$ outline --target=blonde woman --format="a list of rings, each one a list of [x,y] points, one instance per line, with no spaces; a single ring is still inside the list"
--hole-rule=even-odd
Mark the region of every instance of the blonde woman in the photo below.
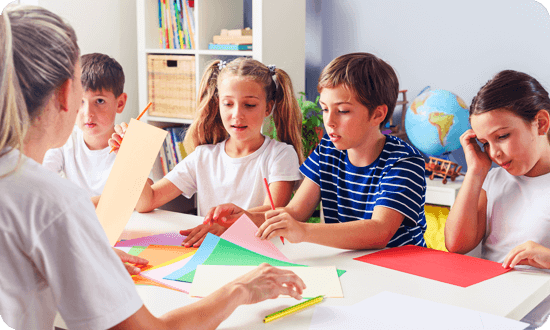
[[[305,285],[294,273],[278,269],[265,264],[200,301],[165,314],[160,318],[154,317],[143,304],[127,271],[109,244],[96,216],[94,208],[85,191],[39,165],[48,149],[63,145],[71,133],[83,96],[80,78],[79,51],[74,30],[58,16],[42,8],[23,6],[7,6],[0,17],[0,215],[0,263],[4,266],[0,272],[0,314],[5,323],[16,329],[52,329],[55,314],[58,310],[69,328],[104,329],[214,329],[240,304],[251,304],[283,294],[299,297]]]

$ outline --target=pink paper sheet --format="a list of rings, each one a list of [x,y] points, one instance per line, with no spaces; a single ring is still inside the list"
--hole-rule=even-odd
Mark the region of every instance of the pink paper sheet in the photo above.
[[[165,266],[142,272],[140,275],[155,282],[156,282],[185,293],[189,293],[192,283],[164,279],[162,278],[172,273],[185,266],[186,263],[191,259],[192,255],[186,258],[176,262],[169,264]]]
[[[466,287],[503,274],[512,269],[504,269],[500,263],[459,254],[441,251],[417,246],[407,245],[407,246],[392,248],[365,255],[354,259],[360,261],[423,277],[462,287]]]
[[[244,214],[220,236],[222,238],[233,243],[250,250],[263,255],[269,257],[283,261],[290,262],[290,260],[285,256],[282,253],[270,240],[262,240],[255,236],[258,228],[250,219],[249,217]]]
[[[137,246],[160,245],[180,245],[186,237],[178,233],[163,233],[165,234],[160,234],[148,236],[117,242],[114,247],[128,247]]]

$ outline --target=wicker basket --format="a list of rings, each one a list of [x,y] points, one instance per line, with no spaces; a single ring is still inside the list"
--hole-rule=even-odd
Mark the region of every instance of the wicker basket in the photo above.
[[[175,55],[148,55],[148,97],[152,105],[149,111],[149,115],[154,116],[193,119],[196,107],[195,61],[195,56]]]

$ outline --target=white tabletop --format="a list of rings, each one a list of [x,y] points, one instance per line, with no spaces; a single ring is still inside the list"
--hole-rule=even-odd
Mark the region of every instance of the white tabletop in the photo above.
[[[280,240],[274,238],[273,242],[292,262],[312,266],[333,266],[348,271],[340,277],[344,298],[325,299],[323,304],[332,305],[351,305],[383,291],[389,291],[438,302],[467,308],[519,320],[547,296],[550,295],[550,274],[540,271],[515,270],[469,287],[464,288],[416,276],[353,260],[353,258],[375,251],[351,251],[338,249],[307,243],[292,244],[288,242],[283,246]],[[313,308],[288,317],[264,325],[262,321],[266,315],[297,303],[293,298],[280,298],[253,305],[241,306],[225,321],[220,325],[220,329],[303,329],[308,329],[313,313]],[[190,228],[200,223],[203,218],[190,215],[157,210],[151,213],[144,214],[134,213],[121,238],[129,238],[166,232],[176,232],[182,229]],[[155,315],[159,316],[171,310],[191,303],[198,300],[180,292],[153,286],[140,286],[136,287],[147,308]],[[428,310],[425,317],[429,317]]]

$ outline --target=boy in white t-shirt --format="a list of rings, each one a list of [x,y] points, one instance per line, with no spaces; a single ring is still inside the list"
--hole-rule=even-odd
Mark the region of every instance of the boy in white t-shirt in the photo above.
[[[82,75],[81,80],[84,90],[82,102],[73,131],[67,142],[62,147],[48,150],[42,164],[47,168],[58,173],[63,172],[69,180],[86,190],[96,205],[104,187],[116,157],[115,153],[111,153],[107,142],[114,132],[114,123],[116,114],[123,112],[127,99],[127,94],[123,92],[125,79],[123,70],[120,64],[114,59],[104,54],[94,53],[81,56]]]

